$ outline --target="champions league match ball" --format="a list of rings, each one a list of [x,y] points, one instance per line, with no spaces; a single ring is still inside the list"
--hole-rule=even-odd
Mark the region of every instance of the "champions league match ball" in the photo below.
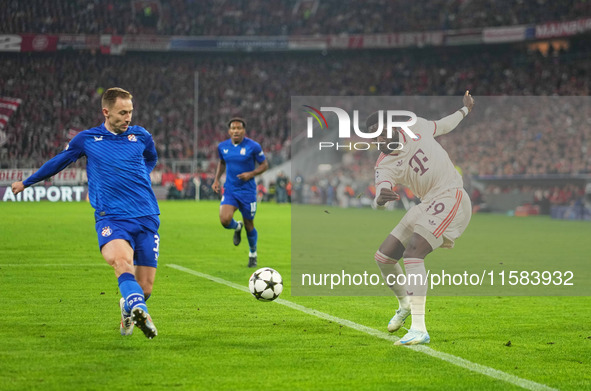
[[[256,270],[251,276],[249,282],[249,289],[252,295],[257,299],[261,301],[273,301],[280,295],[283,290],[283,283],[281,275],[275,270],[271,268],[266,267]]]

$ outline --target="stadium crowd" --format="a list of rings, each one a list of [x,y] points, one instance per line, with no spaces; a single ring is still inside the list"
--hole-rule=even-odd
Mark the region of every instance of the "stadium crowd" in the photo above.
[[[103,89],[115,85],[124,86],[135,94],[134,122],[152,131],[161,160],[157,169],[175,186],[170,196],[193,197],[198,189],[203,198],[213,197],[210,187],[217,143],[226,138],[225,120],[237,114],[248,119],[247,135],[261,143],[273,167],[291,157],[290,96],[331,95],[457,96],[469,88],[474,96],[589,96],[591,52],[584,36],[570,41],[570,49],[542,53],[511,46],[448,47],[394,51],[349,51],[343,52],[173,55],[169,54],[128,54],[116,57],[80,52],[45,54],[1,54],[0,87],[3,96],[22,99],[21,105],[4,130],[0,148],[0,168],[37,166],[60,151],[77,132],[103,121],[97,109]],[[225,1],[164,0],[100,1],[8,1],[0,10],[0,33],[143,34],[232,36],[243,35],[308,35],[354,33],[377,33],[474,28],[571,20],[591,15],[591,2],[580,0],[530,2],[513,0],[502,5],[482,0],[421,2],[376,0],[344,3],[333,0]],[[591,174],[591,135],[586,120],[590,104],[563,100],[541,112],[536,105],[503,113],[482,107],[477,121],[470,122],[470,131],[453,133],[440,140],[451,157],[467,176],[523,176]],[[331,171],[305,178],[297,174],[289,182],[289,199],[343,206],[362,204],[373,197],[371,154],[348,153]],[[169,162],[193,158],[194,77],[199,74],[198,126],[199,160],[202,164],[198,182],[186,176],[180,183]],[[564,188],[537,188],[536,203],[567,206],[581,193]],[[259,183],[261,199],[272,199],[277,189],[276,182]],[[414,202],[414,196],[403,189],[405,202]],[[500,189],[486,189],[491,194]]]
[[[7,0],[0,9],[0,33],[139,34],[235,36],[252,35],[303,35],[357,33],[381,33],[476,28],[570,20],[591,16],[591,2],[584,0],[564,0],[560,1],[542,0],[531,1],[515,0],[496,2],[481,0],[439,0],[424,2],[409,0],[379,0],[342,2],[335,0],[277,0],[272,2],[260,0],[162,0],[158,1],[142,0],[117,1],[111,0],[73,0],[69,1],[49,0]]]
[[[153,133],[161,159],[188,159],[193,158],[194,74],[199,73],[199,160],[214,159],[218,142],[226,138],[225,120],[238,114],[246,118],[248,136],[259,141],[275,166],[290,157],[290,97],[316,95],[428,95],[457,96],[469,88],[475,96],[494,95],[589,95],[591,84],[589,76],[589,49],[581,39],[572,52],[556,52],[545,57],[538,53],[507,47],[480,47],[468,52],[459,48],[433,49],[398,52],[339,52],[323,54],[198,55],[129,54],[119,57],[83,53],[35,54],[0,54],[4,66],[0,68],[0,90],[3,95],[24,100],[6,128],[7,142],[0,149],[2,167],[35,167],[61,150],[75,132],[93,126],[103,120],[96,112],[103,89],[113,85],[126,86],[135,96],[134,123],[143,125]],[[580,122],[560,131],[565,137],[556,138],[555,129],[563,129],[569,110],[541,114],[535,133],[513,131],[518,117],[491,118],[472,126],[471,133],[460,138],[452,135],[444,141],[451,157],[468,172],[479,175],[502,174],[583,173],[591,171],[587,152],[591,147],[589,130],[569,135],[569,129],[580,129]]]

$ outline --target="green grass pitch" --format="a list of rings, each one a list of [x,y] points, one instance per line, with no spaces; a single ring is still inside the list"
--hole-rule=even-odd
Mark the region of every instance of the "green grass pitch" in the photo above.
[[[291,296],[291,209],[289,205],[260,204],[256,220],[259,237],[259,266],[271,266],[282,274],[286,288],[279,298],[335,317],[327,320],[277,303],[258,302],[246,292],[167,266],[178,265],[246,287],[252,270],[247,268],[248,252],[246,237],[238,248],[232,245],[232,232],[223,230],[218,221],[218,202],[161,202],[161,242],[159,266],[153,295],[147,303],[160,335],[149,341],[137,329],[131,337],[119,336],[118,289],[113,273],[98,252],[91,207],[86,203],[0,203],[0,390],[114,390],[133,389],[156,390],[255,390],[266,389],[309,390],[464,389],[468,390],[533,389],[591,390],[591,296],[431,296],[427,302],[427,323],[432,341],[429,352],[444,353],[458,358],[455,364],[414,349],[395,347],[391,341],[339,323],[339,318],[383,333],[394,308],[394,298],[383,296]],[[589,223],[554,221],[544,217],[524,218],[476,214],[454,250],[434,252],[426,262],[445,263],[453,257],[476,256],[485,262],[523,258],[528,266],[539,260],[545,266],[558,268],[565,257],[590,260]],[[312,224],[310,232],[331,237],[331,228],[370,212],[379,233],[385,235],[402,214],[367,211],[306,207],[293,213],[321,214],[329,219],[326,228]],[[535,383],[508,382],[481,372],[528,380]],[[485,369],[478,374],[466,367],[461,358]],[[367,269],[377,272],[371,252],[367,253]],[[374,241],[367,246],[375,251]]]

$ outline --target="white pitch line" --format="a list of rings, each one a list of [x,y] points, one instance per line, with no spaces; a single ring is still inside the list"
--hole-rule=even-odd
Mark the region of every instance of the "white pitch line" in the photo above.
[[[472,362],[457,356],[435,350],[424,345],[404,346],[417,352],[423,353],[451,364],[486,376],[512,384],[528,390],[536,391],[541,390],[558,390],[548,386],[515,376],[490,367]],[[346,319],[340,318],[282,299],[276,299],[274,302],[305,313],[311,315],[333,322],[390,342],[395,342],[398,338],[388,333],[377,330],[351,321]],[[180,271],[213,281],[250,294],[248,287],[219,278],[174,264],[165,264],[167,266]]]

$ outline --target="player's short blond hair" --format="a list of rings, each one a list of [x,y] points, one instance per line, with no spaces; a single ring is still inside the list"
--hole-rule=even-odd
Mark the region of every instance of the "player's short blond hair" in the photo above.
[[[133,97],[131,93],[121,88],[116,87],[110,88],[105,91],[102,97],[101,103],[103,108],[111,108],[116,102],[117,98],[128,99],[132,99]]]

